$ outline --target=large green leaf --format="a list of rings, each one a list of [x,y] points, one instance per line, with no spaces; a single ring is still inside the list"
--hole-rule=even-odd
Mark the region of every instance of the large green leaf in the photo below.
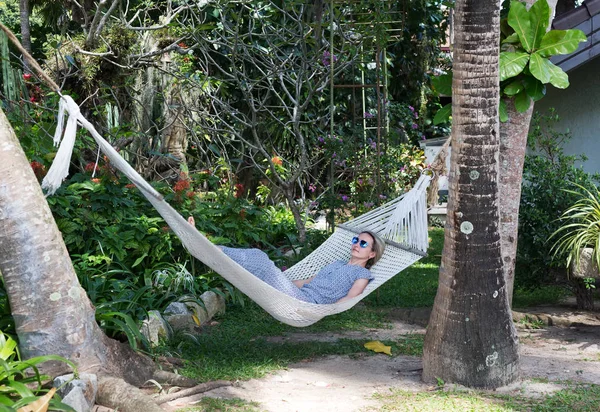
[[[523,83],[519,80],[515,80],[506,86],[503,90],[505,95],[509,96],[513,96],[521,92],[524,88],[524,87]]]
[[[435,116],[433,120],[434,125],[436,125],[449,121],[452,111],[452,104],[448,103],[439,110],[438,111]]]
[[[550,62],[547,58],[542,57],[537,53],[533,53],[531,56],[529,68],[533,76],[543,83],[550,83],[555,87],[563,89],[569,86],[568,75],[559,67]]]
[[[431,77],[431,82],[433,87],[439,94],[448,96],[452,96],[452,80],[453,74],[450,72],[439,76]]]
[[[532,98],[534,102],[539,100],[545,96],[546,92],[546,86],[537,79],[532,76],[528,75],[523,78],[523,82],[526,91],[528,95]]]
[[[533,48],[535,49],[539,48],[543,38],[548,28],[550,16],[551,11],[546,0],[537,0],[532,6],[529,11],[529,15],[531,24],[531,28],[533,33]]]
[[[533,51],[534,32],[532,28],[529,14],[524,4],[517,1],[512,1],[510,7],[508,18],[508,24],[514,29],[518,36],[524,49],[529,52]]]
[[[580,30],[575,29],[573,30],[553,30],[547,33],[543,38],[537,53],[544,57],[550,57],[555,55],[572,53],[577,49],[580,42],[586,42],[587,39],[584,33]]]
[[[508,121],[508,115],[507,111],[506,102],[503,100],[505,99],[500,99],[499,108],[499,119],[501,122],[505,122]]]
[[[558,88],[563,89],[567,88],[569,85],[568,75],[559,67],[555,65],[548,61],[549,65],[550,77],[550,83],[554,86]]]
[[[524,90],[515,96],[514,102],[517,112],[522,113],[526,112],[529,108],[531,103],[531,99],[530,98],[527,94],[525,90]]]
[[[550,76],[551,78],[550,70],[548,64],[551,64],[548,59],[541,56],[537,53],[533,53],[530,57],[529,69],[532,75],[544,84],[550,82]]]
[[[529,54],[524,52],[501,52],[500,55],[499,71],[500,73],[500,81],[503,81],[509,78],[514,77],[521,73],[527,64],[529,60]]]

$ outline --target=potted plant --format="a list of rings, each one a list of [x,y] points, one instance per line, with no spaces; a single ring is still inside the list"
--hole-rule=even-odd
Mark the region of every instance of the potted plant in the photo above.
[[[550,238],[558,237],[552,248],[555,257],[566,256],[566,264],[575,285],[578,309],[593,310],[594,306],[592,293],[595,286],[595,279],[600,279],[600,191],[595,186],[592,190],[576,184],[580,191],[568,191],[579,198],[576,202],[564,212],[561,219],[566,222]]]

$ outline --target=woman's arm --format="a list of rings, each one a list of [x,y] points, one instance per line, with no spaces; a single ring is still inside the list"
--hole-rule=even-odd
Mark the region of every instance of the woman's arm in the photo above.
[[[364,279],[360,278],[362,279],[357,279],[353,284],[348,293],[346,296],[337,301],[338,303],[349,299],[357,296],[361,294],[367,286],[369,282],[369,279]]]
[[[311,282],[314,278],[314,276],[308,278],[299,280],[294,280],[293,283],[299,288],[300,288],[305,284]]]

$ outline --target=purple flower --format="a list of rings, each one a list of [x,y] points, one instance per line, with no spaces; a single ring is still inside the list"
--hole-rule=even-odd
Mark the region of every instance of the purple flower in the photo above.
[[[363,184],[363,180],[362,179],[358,179],[358,181],[357,181],[359,185],[362,185]]]
[[[374,115],[368,112],[365,112],[364,114],[364,118],[373,118],[374,116]]]
[[[423,134],[421,134],[421,138],[422,140],[426,140],[426,136]]]
[[[418,125],[415,123],[413,123],[411,127],[412,127],[413,130],[418,129]]]
[[[347,202],[349,199],[349,197],[345,195],[342,195],[341,197],[342,201]]]
[[[326,50],[326,51],[323,52],[322,63],[325,66],[329,66],[331,63],[331,58],[332,56],[330,52]],[[338,60],[337,56],[333,55],[333,62],[335,62]]]
[[[312,184],[309,184],[308,190],[311,192],[315,192],[316,188],[316,186],[315,185],[311,183]]]
[[[387,196],[383,195],[379,195],[379,198],[383,200],[387,198]]]
[[[335,152],[332,154],[332,158],[335,158],[337,155]]]
[[[281,269],[281,271],[286,271],[287,269],[287,267],[286,266],[282,266]]]
[[[324,143],[325,139],[323,137],[319,136],[318,139],[318,140],[320,143]]]
[[[413,107],[409,105],[408,107],[412,112],[416,112],[415,111],[414,107]]]
[[[374,206],[374,203],[372,202],[364,202],[363,204],[365,208],[370,208]]]
[[[377,147],[377,143],[375,142],[371,142],[371,143],[370,145],[372,149],[376,149]]]

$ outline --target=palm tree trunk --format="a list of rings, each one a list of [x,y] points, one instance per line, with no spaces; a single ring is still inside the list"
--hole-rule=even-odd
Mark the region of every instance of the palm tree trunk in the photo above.
[[[423,364],[423,379],[428,382],[438,379],[471,387],[494,388],[508,384],[518,378],[518,366],[519,360],[517,339],[508,304],[501,259],[498,207],[499,153],[499,124],[498,120],[499,88],[498,66],[499,52],[499,2],[492,0],[464,0],[456,2],[453,102],[452,155],[448,211],[439,285],[425,340]]]
[[[31,44],[30,21],[30,11],[29,0],[20,0],[19,6],[20,10],[21,41],[22,45],[29,54],[31,54]],[[24,68],[24,72],[27,73],[29,72],[29,63],[24,56],[23,62]]]

